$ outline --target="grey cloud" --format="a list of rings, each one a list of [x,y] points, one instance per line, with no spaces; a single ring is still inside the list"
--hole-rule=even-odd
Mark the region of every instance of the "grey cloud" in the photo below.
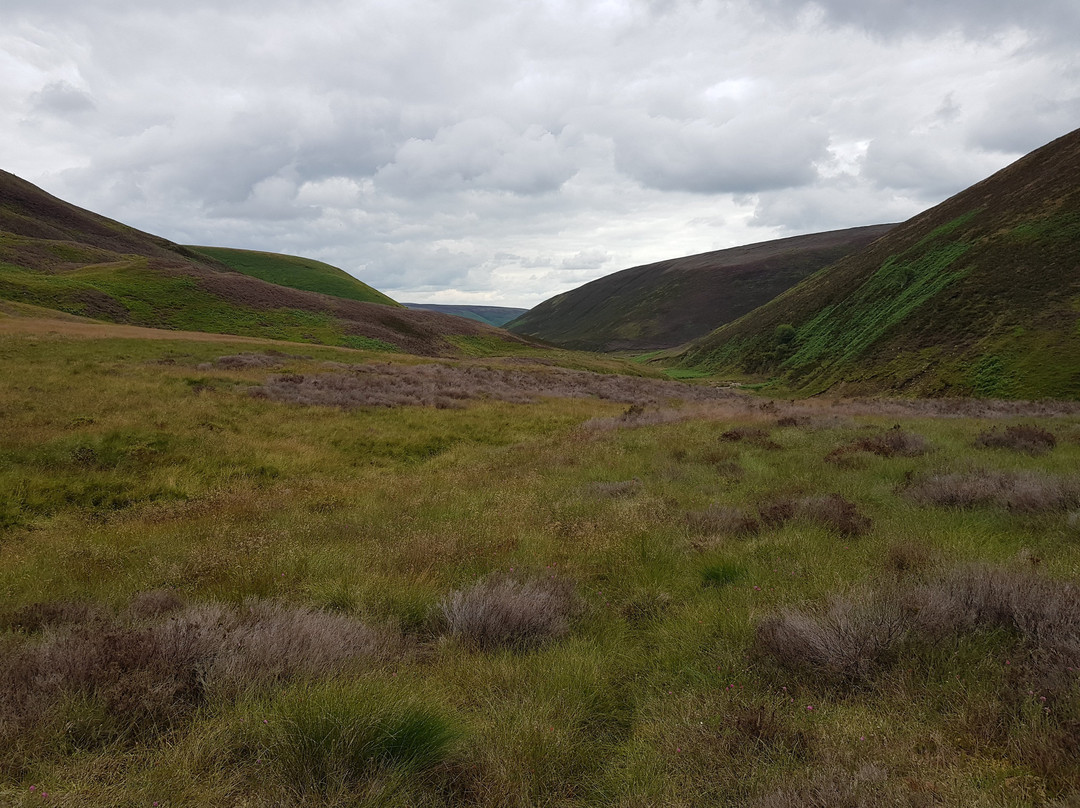
[[[65,81],[56,81],[47,85],[32,95],[30,101],[31,107],[36,111],[63,117],[77,116],[94,110],[97,106],[90,94]]]
[[[739,116],[725,123],[717,124],[699,120],[685,121],[653,117],[638,120],[626,133],[616,137],[616,163],[621,171],[651,188],[701,193],[749,193],[761,190],[799,186],[809,183],[816,177],[815,162],[824,157],[828,138],[824,130],[814,125],[790,121],[779,113],[752,118]]]
[[[914,33],[933,36],[957,29],[970,37],[987,37],[1012,28],[1018,28],[1056,38],[1080,35],[1080,7],[1072,0],[1039,0],[1035,2],[1006,0],[764,0],[762,6],[792,16],[802,11],[819,11],[829,23],[852,26],[886,37],[908,35]]]

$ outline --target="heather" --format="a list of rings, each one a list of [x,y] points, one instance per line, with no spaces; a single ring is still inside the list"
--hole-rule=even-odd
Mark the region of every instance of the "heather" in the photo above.
[[[640,375],[640,368],[576,355],[436,361],[325,348],[169,339],[153,340],[0,333],[0,805],[327,806],[1069,805],[1080,796],[1080,623],[1078,619],[1080,417],[1073,405],[1049,402],[828,400],[780,401]],[[994,435],[1039,439],[1055,437],[1045,452],[995,443]]]

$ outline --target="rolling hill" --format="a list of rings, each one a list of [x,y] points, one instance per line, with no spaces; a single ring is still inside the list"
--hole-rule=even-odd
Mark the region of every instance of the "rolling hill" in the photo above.
[[[771,374],[795,391],[857,394],[889,392],[923,395],[969,395],[1018,398],[1080,398],[1080,133],[1079,129],[1035,151],[988,178],[901,225],[870,246],[802,282],[774,300],[688,347],[681,365],[711,372]]]
[[[433,312],[407,310],[371,289],[379,304],[295,287],[311,284],[308,275],[314,264],[318,272],[316,283],[326,290],[335,277],[328,266],[282,256],[259,257],[260,272],[272,266],[281,285],[238,271],[208,255],[140,231],[68,203],[7,172],[0,172],[0,298],[101,320],[138,326],[229,334],[427,355],[456,355],[479,344],[487,351],[494,345],[521,345],[525,340],[485,325]],[[352,292],[365,287],[358,282],[349,285]]]
[[[472,305],[428,304],[404,303],[408,308],[440,312],[478,321],[497,327],[501,327],[526,313],[528,309],[520,308]]]
[[[877,225],[769,241],[635,267],[608,275],[541,303],[507,325],[507,329],[564,347],[598,351],[646,351],[674,347],[695,339],[761,305],[823,267],[863,247],[887,232],[892,225]]]
[[[387,296],[337,267],[309,258],[250,250],[192,245],[189,249],[223,264],[236,271],[272,283],[292,288],[321,293],[340,298],[396,306],[402,305]]]

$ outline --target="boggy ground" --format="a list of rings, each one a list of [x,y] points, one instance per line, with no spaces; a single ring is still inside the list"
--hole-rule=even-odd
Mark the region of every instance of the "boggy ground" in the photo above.
[[[385,356],[305,346],[84,337],[58,332],[0,334],[0,804],[19,806],[323,806],[1071,805],[1080,795],[1080,597],[1075,586],[1080,560],[1080,421],[1075,406],[980,402],[774,402],[647,379],[599,378],[520,359],[428,364],[402,356],[401,379],[435,393],[381,405],[354,396],[357,381],[376,374],[384,396],[395,370]],[[343,400],[314,401],[275,394],[278,386],[326,389],[331,378],[352,392]],[[526,387],[529,401],[506,401],[501,393]]]

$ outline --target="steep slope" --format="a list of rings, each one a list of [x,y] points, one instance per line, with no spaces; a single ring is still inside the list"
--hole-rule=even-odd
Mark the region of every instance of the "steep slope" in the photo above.
[[[1080,398],[1080,133],[1079,129],[1039,149],[983,181],[901,225],[868,248],[831,266],[741,319],[723,327],[688,349],[682,365],[711,371],[779,374],[790,387],[811,393],[825,391],[856,393],[895,391],[926,395],[961,394],[1002,397]]]
[[[604,351],[643,351],[673,347],[701,336],[759,306],[821,268],[861,248],[887,232],[892,225],[879,225],[775,240],[639,266],[611,274],[543,302],[506,326],[509,330],[565,347]]]
[[[407,308],[434,311],[474,320],[498,327],[504,326],[511,321],[526,313],[529,309],[508,307],[469,305],[429,304],[406,303]]]
[[[200,246],[190,246],[190,250],[210,258],[244,274],[272,283],[287,287],[331,295],[339,298],[397,306],[401,305],[387,296],[337,267],[312,259],[295,256],[250,250]]]
[[[471,342],[482,341],[486,347],[524,342],[520,338],[489,326],[433,312],[411,311],[398,306],[359,301],[273,284],[234,270],[209,257],[72,205],[7,172],[0,172],[0,298],[113,322],[152,327],[201,331],[433,355],[454,355]]]

